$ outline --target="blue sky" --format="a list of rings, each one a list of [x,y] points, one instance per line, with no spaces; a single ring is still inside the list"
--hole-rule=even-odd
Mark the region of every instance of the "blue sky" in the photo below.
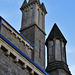
[[[47,14],[45,19],[46,35],[47,33],[46,37],[47,37],[50,31],[53,26],[54,23],[58,23],[57,24],[63,34],[67,40],[68,41],[67,44],[67,50],[66,48],[67,52],[67,62],[70,68],[70,71],[71,69],[73,75],[75,75],[75,58],[74,60],[75,54],[75,0],[41,0],[39,1],[44,2],[45,5],[48,13]],[[23,2],[23,0],[0,0],[0,16],[1,16],[8,22],[9,22],[18,32],[21,26],[21,18],[22,14],[19,8],[20,8]]]

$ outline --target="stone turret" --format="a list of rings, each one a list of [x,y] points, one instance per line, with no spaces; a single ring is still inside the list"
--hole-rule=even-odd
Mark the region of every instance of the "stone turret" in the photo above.
[[[56,24],[55,23],[46,41],[47,51],[47,61],[48,65],[46,71],[51,75],[71,75],[71,74],[68,67],[66,59],[66,44],[67,42],[65,38],[61,32]]]
[[[23,36],[33,44],[34,44],[34,49],[32,53],[32,57],[31,57],[34,62],[44,69],[45,69],[45,16],[47,12],[43,2],[42,5],[39,0],[29,0],[28,3],[25,1],[27,0],[25,0],[21,8],[20,8],[22,12],[22,20],[20,32]]]
[[[45,15],[47,12],[43,2],[41,5],[39,0],[29,0],[27,4],[27,1],[25,0],[24,1],[20,9],[21,9],[22,13],[22,20],[21,27],[20,31],[23,32],[21,31],[27,27],[31,26],[35,24],[44,32],[45,32],[45,24],[44,26],[45,22],[44,19],[45,21]],[[32,43],[33,43],[33,42],[32,41]]]

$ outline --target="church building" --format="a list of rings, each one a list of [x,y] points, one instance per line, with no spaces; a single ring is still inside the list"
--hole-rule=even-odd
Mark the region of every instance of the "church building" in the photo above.
[[[40,3],[40,0],[29,0],[28,2],[25,0],[24,1],[20,9],[22,12],[22,16],[21,27],[19,31],[19,32],[14,29],[5,19],[0,16],[0,75],[72,75],[69,69],[67,64],[66,53],[66,45],[67,41],[58,27],[56,23],[54,25],[49,35],[46,40],[45,42],[45,38],[46,35],[45,30],[45,16],[47,13],[47,11],[45,7],[44,3]],[[45,45],[47,48],[47,66],[45,69]]]

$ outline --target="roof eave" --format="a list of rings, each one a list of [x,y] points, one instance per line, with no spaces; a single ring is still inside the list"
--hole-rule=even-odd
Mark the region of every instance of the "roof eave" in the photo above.
[[[13,44],[8,40],[1,34],[0,33],[0,38],[1,38],[8,44],[18,52],[30,62],[42,72],[46,75],[50,75],[40,67],[35,63],[26,55],[19,49]]]

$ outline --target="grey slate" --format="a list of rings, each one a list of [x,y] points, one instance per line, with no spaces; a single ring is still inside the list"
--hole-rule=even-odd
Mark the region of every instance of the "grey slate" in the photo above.
[[[67,41],[60,30],[56,24],[57,23],[55,23],[48,37],[46,41],[46,46],[49,40],[53,40],[54,38],[58,39],[62,39],[66,44],[67,42]]]

